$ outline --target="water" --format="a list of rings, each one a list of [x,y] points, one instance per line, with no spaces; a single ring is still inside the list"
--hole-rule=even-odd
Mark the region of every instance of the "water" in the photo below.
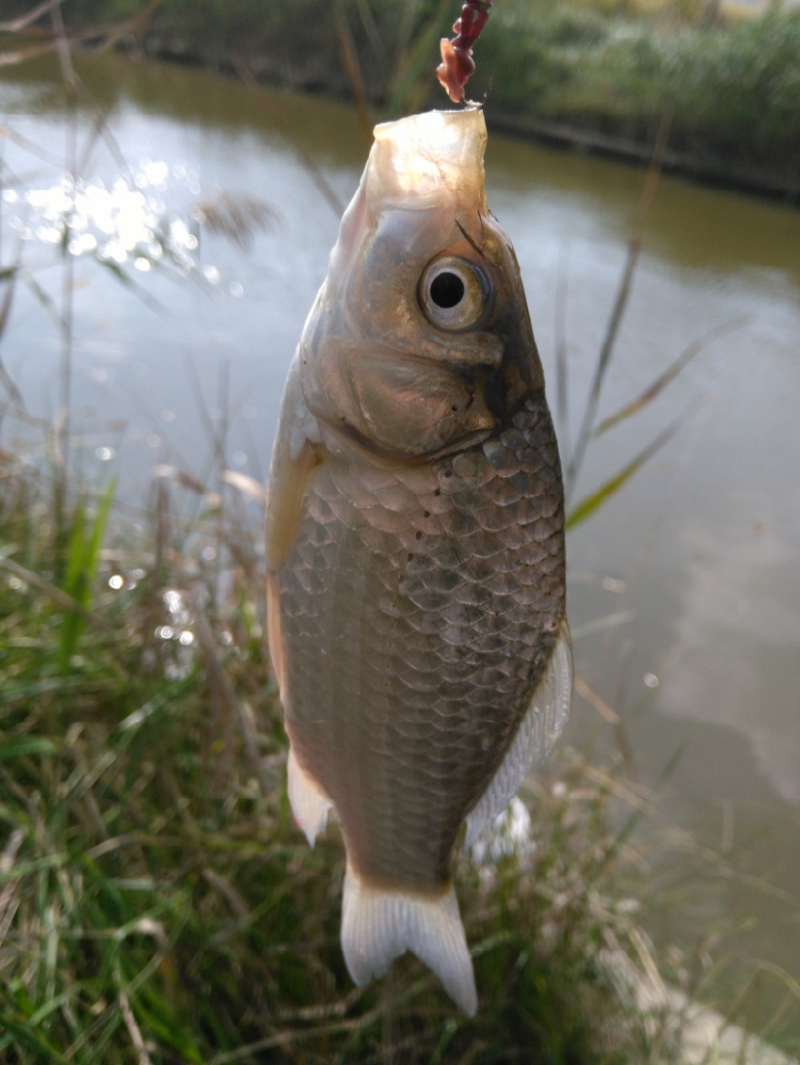
[[[800,977],[799,908],[781,893],[800,894],[800,566],[800,213],[789,208],[664,177],[658,190],[631,299],[601,403],[604,416],[639,394],[687,345],[734,318],[747,321],[706,346],[651,406],[591,445],[576,494],[577,500],[622,466],[676,416],[692,412],[680,432],[609,505],[569,537],[570,609],[578,671],[623,717],[640,778],[658,789],[662,815],[720,854],[737,877],[702,877],[689,853],[660,871],[665,890],[651,923],[652,935],[692,942],[720,926],[741,926],[727,954],[762,958]],[[81,113],[78,141],[86,223],[75,244],[74,441],[85,476],[101,481],[118,468],[127,498],[138,498],[156,464],[173,464],[209,484],[211,435],[224,430],[228,466],[260,480],[265,476],[283,379],[336,234],[338,219],[269,116],[242,86],[193,70],[107,57],[83,70],[100,109],[109,110],[113,145],[99,136],[85,153],[92,115]],[[643,173],[587,156],[555,152],[492,135],[487,160],[489,202],[515,242],[553,401],[554,304],[559,276],[566,275],[570,418],[560,435],[573,439],[625,256]],[[56,411],[59,332],[42,308],[43,291],[58,304],[61,279],[55,246],[62,161],[70,145],[60,101],[42,68],[0,83],[9,135],[1,141],[6,170],[2,220],[5,262],[20,252],[37,288],[20,285],[0,354],[32,411],[47,417]],[[343,202],[353,193],[366,154],[355,115],[342,104],[285,95],[271,97]],[[197,227],[193,206],[221,192],[259,197],[275,215],[246,251]],[[604,734],[595,711],[576,696],[571,739]],[[5,421],[3,443],[27,446],[22,426]],[[125,287],[111,271],[118,267],[140,288]],[[779,1001],[776,976],[763,1001]],[[117,186],[122,156],[129,183]],[[19,143],[19,136],[39,147],[39,157]],[[23,201],[22,185],[39,193]]]

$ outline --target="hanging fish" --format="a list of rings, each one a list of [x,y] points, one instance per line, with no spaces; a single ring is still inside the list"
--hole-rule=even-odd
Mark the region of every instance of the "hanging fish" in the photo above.
[[[565,610],[563,490],[556,440],[544,394],[544,381],[516,260],[509,239],[486,207],[483,164],[487,130],[480,108],[454,112],[433,112],[379,125],[360,187],[344,216],[325,280],[307,321],[286,385],[270,474],[267,533],[269,639],[290,741],[288,784],[292,810],[312,845],[332,808],[341,824],[347,855],[341,936],[347,967],[358,986],[385,972],[393,959],[410,949],[437,974],[452,998],[470,1015],[477,1009],[474,975],[452,881],[452,858],[465,819],[467,845],[506,807],[531,765],[547,755],[565,722],[571,697],[571,657]]]

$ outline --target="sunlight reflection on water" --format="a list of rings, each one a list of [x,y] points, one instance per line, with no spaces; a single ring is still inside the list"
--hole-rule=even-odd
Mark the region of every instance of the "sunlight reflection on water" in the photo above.
[[[199,247],[199,214],[196,209],[190,212],[189,220],[169,214],[163,196],[169,191],[180,190],[196,197],[201,191],[196,171],[184,163],[175,164],[143,158],[129,177],[120,177],[107,185],[102,179],[85,180],[64,175],[60,181],[47,187],[25,189],[24,193],[10,187],[2,195],[11,211],[9,227],[21,241],[35,241],[60,246],[68,235],[67,251],[76,258],[90,254],[102,262],[124,265],[130,258],[138,271],[146,272],[166,257],[170,264],[184,275],[200,269],[195,254]],[[220,270],[207,263],[199,274],[210,285],[218,285],[221,279]]]

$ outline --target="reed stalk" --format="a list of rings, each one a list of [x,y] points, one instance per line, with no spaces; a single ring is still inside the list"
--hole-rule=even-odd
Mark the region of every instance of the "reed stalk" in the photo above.
[[[615,345],[630,295],[644,235],[647,220],[661,172],[672,120],[672,111],[668,109],[663,113],[651,160],[640,197],[636,220],[628,245],[625,262],[604,338],[598,356],[588,396],[574,448],[566,464],[565,491],[568,504],[571,499],[593,430],[605,376],[612,357]]]

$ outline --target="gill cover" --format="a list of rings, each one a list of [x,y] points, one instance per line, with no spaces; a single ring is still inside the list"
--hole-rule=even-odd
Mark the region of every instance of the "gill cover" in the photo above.
[[[359,190],[343,218],[326,279],[303,334],[298,354],[304,400],[327,446],[335,452],[344,440],[390,458],[402,460],[431,454],[485,437],[543,380],[515,258],[508,237],[487,209],[484,190],[485,123],[481,109],[453,112],[430,112],[379,126]]]

